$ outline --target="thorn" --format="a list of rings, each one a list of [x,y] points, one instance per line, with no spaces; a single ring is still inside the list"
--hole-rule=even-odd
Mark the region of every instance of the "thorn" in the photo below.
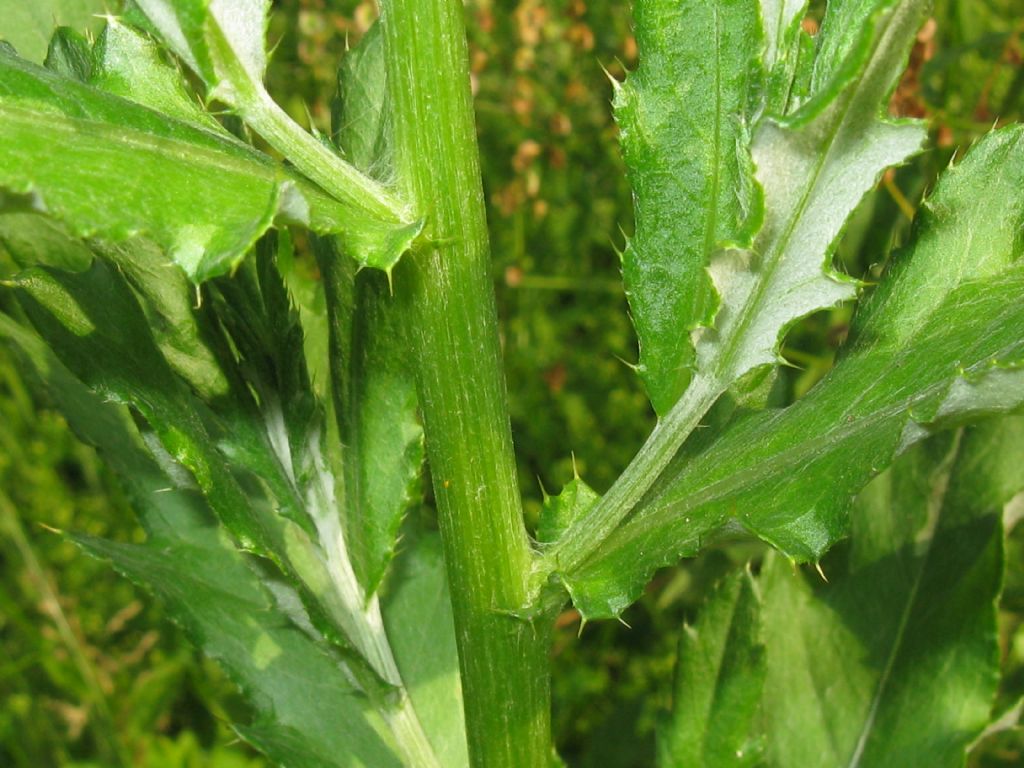
[[[166,493],[171,492],[175,489],[172,487],[167,487],[165,488],[156,489],[153,493],[155,494],[158,493]]]
[[[597,61],[598,65],[609,81],[616,92],[622,87],[622,83],[614,77],[601,61]]]
[[[587,619],[582,613],[580,616],[580,621],[579,628],[577,634],[577,640],[581,637],[584,629],[587,623]]]
[[[394,297],[393,282],[393,266],[384,270],[387,279],[389,292],[389,296],[393,298]]]
[[[823,570],[819,561],[815,563],[815,568],[819,575],[825,583],[829,583],[827,578]]]
[[[643,370],[643,366],[638,363],[631,363],[626,360],[620,356],[613,354],[614,357],[621,363],[630,369],[639,376]]]
[[[573,476],[574,481],[579,481],[581,478],[579,474],[574,451],[571,451],[571,460],[573,472],[574,478]]]
[[[307,102],[303,100],[303,108],[306,114],[308,123],[310,127],[310,131],[313,136],[319,140],[322,140],[323,135],[316,126],[312,113]]]
[[[621,615],[618,615],[615,617],[617,621],[628,629],[632,630],[632,627],[623,619]]]
[[[538,474],[536,477],[538,484],[542,493],[542,500],[546,503],[551,497],[547,491],[541,478]]]
[[[193,309],[197,310],[201,309],[202,305],[202,301],[201,286],[197,284],[193,287],[195,288],[196,303]]]
[[[54,527],[42,522],[37,522],[36,524],[45,531],[59,535],[64,535],[64,531],[60,529]]]

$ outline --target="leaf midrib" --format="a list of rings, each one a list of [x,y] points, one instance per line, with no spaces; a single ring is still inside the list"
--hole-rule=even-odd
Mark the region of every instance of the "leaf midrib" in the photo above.
[[[654,507],[631,521],[641,528],[626,540],[631,541],[664,524],[668,519],[735,494],[788,469],[801,466],[810,458],[820,453],[822,447],[847,441],[893,418],[905,413],[909,418],[913,407],[948,387],[958,377],[952,376],[938,381],[907,399],[874,411],[851,422],[842,421],[838,428],[797,444],[794,448],[773,453],[771,461],[757,463],[743,471],[733,473],[723,479],[704,486],[698,492],[680,499],[668,499],[663,506]],[[1020,348],[1020,343],[1009,345],[964,370],[965,375],[986,369],[987,359],[994,359]],[[1007,306],[1002,313],[993,319],[992,325],[1001,325],[1007,315],[1014,313],[1015,307]],[[909,352],[894,359],[886,370],[900,366],[909,356]],[[885,377],[883,372],[876,378],[882,381]]]
[[[877,717],[878,712],[887,689],[894,667],[903,645],[910,617],[917,602],[920,587],[934,551],[935,533],[945,509],[944,501],[949,482],[951,466],[959,450],[959,438],[957,438],[953,448],[948,455],[940,478],[928,500],[928,514],[926,523],[932,530],[919,561],[919,565],[899,618],[898,628],[888,654],[853,752],[847,764],[848,768],[857,768],[860,764]]]
[[[760,313],[765,293],[793,238],[793,233],[806,214],[812,195],[817,187],[823,171],[833,156],[836,146],[836,139],[846,126],[847,118],[860,90],[873,71],[873,62],[862,71],[838,104],[833,124],[824,136],[825,151],[820,154],[813,173],[804,189],[804,193],[787,222],[786,226],[762,263],[766,266],[761,279],[757,281],[751,299],[742,306],[733,331],[724,345],[720,354],[716,355],[714,379],[722,386],[728,386],[729,382],[723,383],[738,351],[748,335],[748,331]],[[879,28],[877,42],[872,48],[871,59],[887,35],[892,24],[893,14]],[[828,257],[830,243],[825,246],[824,258]],[[822,271],[826,279],[830,279],[828,274]],[[780,130],[787,130],[780,125]]]
[[[131,126],[118,125],[104,121],[85,119],[58,113],[38,111],[0,101],[0,126],[10,122],[24,127],[38,129],[41,125],[45,131],[76,135],[84,134],[97,137],[123,147],[157,153],[164,157],[170,152],[174,160],[188,166],[200,165],[234,173],[238,175],[263,178],[272,183],[285,180],[287,174],[279,173],[272,160],[254,152],[246,158],[238,151],[232,152],[228,145],[221,151],[184,138],[156,135]],[[53,120],[59,116],[60,121]]]

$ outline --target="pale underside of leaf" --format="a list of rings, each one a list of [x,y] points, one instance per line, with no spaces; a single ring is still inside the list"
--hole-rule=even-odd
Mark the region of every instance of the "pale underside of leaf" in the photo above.
[[[631,600],[622,594],[608,601],[606,595],[590,600],[577,570],[595,547],[593,541],[604,539],[635,508],[715,401],[744,377],[779,363],[778,345],[788,329],[801,318],[856,296],[856,282],[830,268],[833,250],[849,216],[886,169],[919,149],[926,133],[915,122],[890,122],[880,114],[900,73],[923,16],[923,0],[902,0],[895,8],[872,16],[869,55],[858,75],[808,122],[786,125],[765,116],[755,129],[752,151],[764,197],[764,224],[750,248],[719,251],[709,268],[722,301],[713,327],[693,331],[697,368],[688,388],[669,412],[663,416],[638,455],[603,500],[565,534],[550,556],[575,602],[602,605],[600,612],[621,610]],[[686,537],[685,552],[698,545],[706,532],[702,527]]]
[[[1019,233],[1024,217],[1024,153],[1020,128],[993,133],[944,176],[923,211],[914,243],[895,258],[892,269],[858,314],[848,349],[831,374],[806,396],[787,409],[745,415],[735,420],[711,446],[694,455],[683,454],[646,497],[634,515],[579,573],[574,599],[596,615],[615,615],[633,601],[654,569],[696,552],[711,534],[733,518],[795,559],[814,560],[846,532],[849,502],[861,486],[929,432],[980,415],[1010,411],[1024,402],[1024,302],[1024,270]]]

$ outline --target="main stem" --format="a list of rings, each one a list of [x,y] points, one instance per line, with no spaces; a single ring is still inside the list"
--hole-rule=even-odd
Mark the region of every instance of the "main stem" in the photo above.
[[[509,613],[524,606],[532,556],[522,517],[504,386],[468,66],[462,3],[458,0],[382,0],[381,8],[398,185],[417,217],[426,221],[422,238],[394,274],[395,291],[404,309],[418,371],[418,387],[455,618],[471,765],[488,768],[548,766],[550,754],[549,622],[518,619]]]

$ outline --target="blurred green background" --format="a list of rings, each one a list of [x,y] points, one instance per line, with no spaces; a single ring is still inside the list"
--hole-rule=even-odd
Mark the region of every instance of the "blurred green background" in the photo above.
[[[636,345],[619,279],[617,253],[631,227],[631,205],[610,115],[611,77],[620,78],[636,63],[628,3],[611,0],[472,0],[467,4],[473,77],[513,424],[528,515],[536,519],[543,488],[555,490],[572,477],[573,465],[592,486],[603,491],[624,467],[654,422],[643,392],[630,368]],[[239,767],[266,764],[235,737],[226,723],[244,715],[244,702],[211,664],[201,658],[144,593],[78,552],[47,529],[72,529],[123,540],[140,536],[129,507],[91,449],[77,442],[12,351],[0,345],[0,767],[70,766]],[[892,112],[930,120],[933,148],[886,178],[858,211],[844,236],[838,258],[850,273],[870,279],[892,246],[905,239],[914,209],[941,169],[994,124],[1020,120],[1024,98],[1024,0],[936,0],[933,20],[922,30],[907,74],[893,98]],[[580,636],[576,613],[563,613],[553,649],[556,740],[571,766],[650,766],[655,723],[668,701],[678,630],[695,613],[707,588],[728,569],[761,553],[757,544],[741,542],[715,547],[699,558],[659,574],[643,599],[618,623],[591,624]],[[282,0],[275,2],[270,37],[274,50],[270,89],[296,118],[328,131],[337,63],[375,17],[373,3],[344,0]],[[774,394],[780,405],[803,393],[828,370],[849,319],[848,307],[810,317],[789,335],[784,353],[794,366],[784,371]],[[53,21],[97,29],[102,0],[0,0],[0,33],[29,58],[41,59]],[[1024,691],[1024,534],[1013,533],[1000,625],[1006,677],[1000,705],[1012,704]],[[982,742],[970,759],[977,766],[1024,765],[1024,735],[1012,729]],[[815,1],[806,24],[813,29],[824,3]]]

